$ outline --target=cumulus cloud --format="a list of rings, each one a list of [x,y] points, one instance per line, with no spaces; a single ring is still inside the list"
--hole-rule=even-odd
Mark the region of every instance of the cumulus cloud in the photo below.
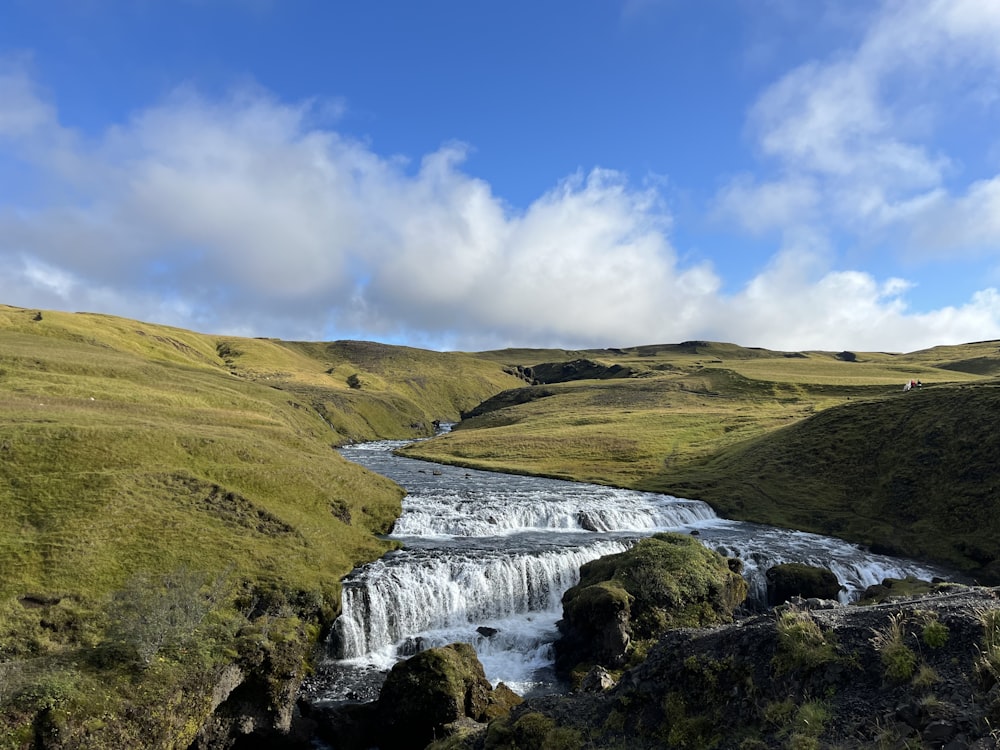
[[[825,238],[805,225],[785,234],[786,247],[744,289],[726,293],[718,270],[706,261],[682,262],[670,241],[672,218],[656,188],[633,185],[619,172],[600,168],[569,175],[522,210],[507,205],[486,182],[463,171],[467,147],[452,142],[414,162],[378,154],[372,146],[316,124],[319,102],[284,103],[265,90],[246,87],[219,101],[184,88],[94,138],[85,138],[60,124],[56,106],[45,98],[22,65],[1,72],[0,158],[26,162],[44,189],[0,200],[0,300],[25,306],[102,311],[212,332],[314,339],[342,336],[403,340],[437,348],[482,349],[509,345],[593,347],[712,338],[786,349],[826,347],[897,349],[1000,335],[1000,300],[990,289],[963,306],[921,315],[907,313],[905,281],[831,269]],[[790,159],[813,159],[818,166],[784,181],[758,182],[749,177],[729,187],[733,206],[760,198],[756,229],[817,214],[826,192],[820,174],[842,169],[824,161],[837,145],[845,113],[835,114],[823,155],[806,143],[790,146]],[[882,160],[899,162],[911,185],[935,184],[941,163],[904,148]],[[986,213],[996,204],[996,186],[988,182],[961,198],[968,211]],[[793,101],[796,82],[774,100]],[[955,213],[944,194],[936,210]]]

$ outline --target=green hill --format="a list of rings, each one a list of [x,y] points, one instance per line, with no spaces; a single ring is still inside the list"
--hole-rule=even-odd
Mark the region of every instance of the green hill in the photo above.
[[[54,747],[187,746],[213,709],[211,695],[235,668],[243,678],[228,686],[233,695],[254,691],[279,722],[285,686],[301,677],[318,634],[339,612],[339,580],[355,566],[384,554],[390,545],[379,538],[400,512],[401,488],[341,459],[333,447],[354,440],[431,435],[434,420],[447,420],[518,380],[494,363],[472,357],[353,342],[315,344],[212,336],[107,316],[0,308],[0,665],[0,747],[18,747],[38,736]]]
[[[585,359],[607,366],[618,365],[632,371],[628,378],[594,379],[592,367],[581,379],[522,387],[503,392],[476,408],[451,434],[407,448],[406,454],[481,468],[560,477],[658,491],[707,500],[724,516],[820,532],[953,566],[989,582],[1000,582],[998,519],[1000,515],[1000,438],[993,427],[1000,362],[999,342],[989,341],[902,354],[851,352],[778,352],[707,342],[567,353],[539,352],[555,365]],[[489,353],[510,368],[549,371],[529,352]],[[902,385],[919,379],[924,386],[906,393]]]
[[[1000,380],[971,384],[937,386],[834,407],[763,437],[751,440],[674,471],[667,470],[643,483],[645,487],[702,498],[712,503],[722,515],[826,533],[873,545],[891,553],[933,560],[968,572],[988,584],[1000,584],[1000,440],[996,428],[996,414],[1000,413]]]

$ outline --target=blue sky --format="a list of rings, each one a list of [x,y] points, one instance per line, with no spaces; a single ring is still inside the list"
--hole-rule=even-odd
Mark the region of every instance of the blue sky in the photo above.
[[[215,333],[317,340],[363,338],[440,349],[478,350],[508,346],[606,347],[705,339],[782,349],[909,350],[1000,337],[1000,3],[990,0],[583,0],[542,2],[242,0],[0,0],[0,302],[23,307],[103,312]]]

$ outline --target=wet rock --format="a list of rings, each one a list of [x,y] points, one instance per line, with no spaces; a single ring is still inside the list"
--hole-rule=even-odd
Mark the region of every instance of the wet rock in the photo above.
[[[787,563],[774,566],[766,571],[768,605],[774,606],[786,602],[791,598],[797,596],[805,598],[836,599],[842,587],[834,573],[828,569],[797,563]]]
[[[936,747],[940,747],[949,742],[957,734],[957,729],[951,722],[945,721],[936,721],[929,724],[923,731],[922,736],[924,742]]]

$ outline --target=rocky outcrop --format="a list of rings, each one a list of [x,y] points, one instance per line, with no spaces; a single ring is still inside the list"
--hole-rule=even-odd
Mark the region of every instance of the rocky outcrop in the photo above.
[[[563,596],[563,619],[559,622],[560,637],[555,644],[556,666],[561,672],[583,671],[595,664],[614,669],[624,667],[635,653],[640,655],[648,641],[659,637],[670,628],[703,626],[732,621],[734,611],[746,598],[747,584],[728,560],[687,535],[666,533],[642,540],[626,552],[601,558],[581,566],[581,581]]]
[[[540,697],[530,700],[490,726],[489,737],[513,737],[530,725],[537,731],[517,748],[548,747],[556,739],[576,738],[578,746],[598,748],[705,748],[753,750],[776,747],[836,748],[907,747],[989,750],[997,747],[1000,711],[1000,590],[945,586],[929,596],[865,606],[827,604],[828,609],[808,610],[786,605],[773,611],[714,628],[668,630],[640,665],[624,673],[615,688],[602,692]],[[479,748],[487,745],[470,743],[451,747]]]
[[[632,377],[635,373],[632,368],[616,364],[607,366],[595,361],[587,359],[578,359],[566,362],[544,363],[535,365],[530,368],[530,374],[535,384],[548,384],[568,382],[577,380],[608,379]]]
[[[829,569],[797,563],[784,563],[769,568],[765,575],[767,583],[767,602],[769,606],[775,606],[786,602],[795,597],[837,600],[842,586],[834,573]]]
[[[375,747],[392,748],[400,750],[419,750],[438,738],[455,735],[472,736],[485,729],[487,722],[506,715],[522,699],[502,683],[493,689],[472,646],[463,642],[429,649],[395,665],[387,677],[376,702],[364,704],[349,704],[330,708],[312,707],[309,718],[318,726],[317,734],[341,750],[359,750]]]

